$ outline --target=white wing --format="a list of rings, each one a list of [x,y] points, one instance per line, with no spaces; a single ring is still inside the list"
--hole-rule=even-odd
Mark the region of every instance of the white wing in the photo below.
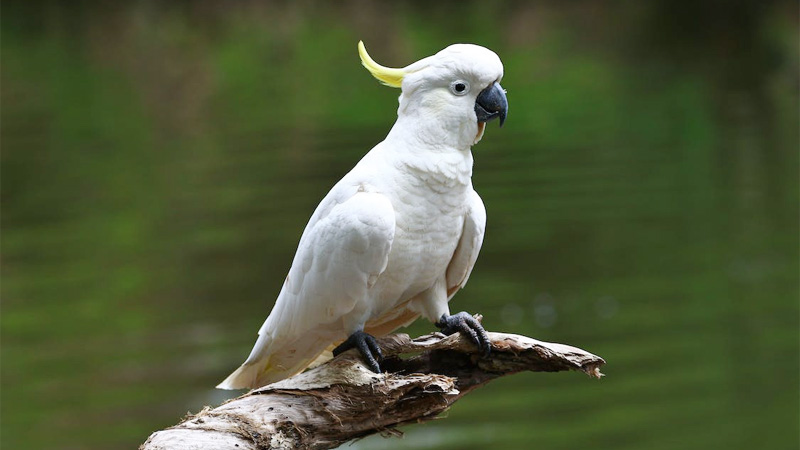
[[[446,271],[447,292],[448,300],[461,288],[466,284],[479,254],[483,241],[486,223],[486,212],[484,204],[479,195],[473,190],[467,201],[467,211],[463,230],[457,247]]]
[[[301,238],[293,263],[273,310],[259,331],[259,337],[247,361],[218,387],[231,389],[260,386],[293,375],[306,367],[344,331],[341,318],[366,299],[368,289],[386,268],[395,230],[395,215],[390,201],[381,194],[365,192],[354,186],[334,188],[314,213]]]

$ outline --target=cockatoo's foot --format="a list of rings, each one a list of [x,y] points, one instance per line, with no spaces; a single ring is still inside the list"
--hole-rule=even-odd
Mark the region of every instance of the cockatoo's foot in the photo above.
[[[382,353],[374,337],[362,331],[357,331],[352,334],[343,342],[332,351],[334,356],[356,347],[361,353],[369,368],[376,373],[381,373],[379,362],[383,359]]]
[[[491,344],[487,333],[479,321],[468,313],[463,311],[453,315],[443,315],[439,321],[435,325],[440,328],[442,333],[449,335],[453,334],[457,332],[461,332],[468,336],[478,347],[483,352],[484,356],[488,356],[491,349]]]

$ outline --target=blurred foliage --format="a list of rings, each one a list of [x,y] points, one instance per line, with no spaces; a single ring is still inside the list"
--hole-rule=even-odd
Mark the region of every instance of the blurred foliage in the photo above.
[[[494,383],[457,404],[446,421],[408,428],[405,440],[372,438],[358,442],[356,448],[579,448],[796,448],[798,441],[798,204],[798,15],[795,1],[643,1],[639,2],[272,2],[7,2],[3,3],[0,80],[0,144],[2,148],[2,392],[2,448],[130,448],[144,441],[151,431],[173,424],[183,413],[226,398],[212,387],[243,360],[280,286],[305,222],[322,196],[391,127],[398,92],[378,85],[359,64],[354,44],[362,38],[378,62],[400,67],[455,42],[474,42],[494,49],[504,61],[511,108],[505,128],[491,128],[475,150],[475,185],[488,207],[487,240],[468,288],[456,297],[454,309],[483,312],[487,327],[581,346],[608,359],[607,378],[595,383],[575,375],[520,375]],[[429,332],[430,324],[416,323],[409,333]]]

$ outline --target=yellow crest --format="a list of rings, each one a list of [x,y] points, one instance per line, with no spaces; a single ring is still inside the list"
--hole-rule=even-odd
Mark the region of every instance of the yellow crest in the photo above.
[[[359,55],[363,66],[377,79],[382,83],[388,86],[393,87],[400,88],[405,74],[404,69],[390,68],[381,65],[377,63],[370,57],[365,48],[363,41],[359,41],[358,46]]]

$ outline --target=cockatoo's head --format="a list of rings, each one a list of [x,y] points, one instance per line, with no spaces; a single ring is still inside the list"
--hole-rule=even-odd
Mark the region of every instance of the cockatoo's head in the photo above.
[[[498,118],[501,127],[507,115],[508,105],[505,92],[499,83],[503,75],[503,66],[498,56],[490,50],[474,44],[454,44],[429,57],[402,68],[390,68],[379,65],[366,52],[363,42],[359,42],[358,48],[362,63],[377,79],[388,86],[401,88],[400,105],[398,112],[398,125],[402,124],[404,130],[415,134],[417,138],[430,145],[462,149],[468,148],[481,139],[487,121]]]

